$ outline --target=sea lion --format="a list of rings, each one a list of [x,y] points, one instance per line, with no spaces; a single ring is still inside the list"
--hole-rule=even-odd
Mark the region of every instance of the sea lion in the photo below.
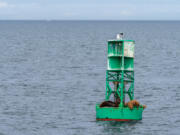
[[[119,107],[119,105],[120,101],[118,100],[116,100],[116,102],[109,101],[105,101],[100,104],[100,107]]]
[[[137,100],[132,100],[127,103],[125,103],[125,106],[128,106],[131,110],[135,107],[137,107],[138,108],[140,104]]]

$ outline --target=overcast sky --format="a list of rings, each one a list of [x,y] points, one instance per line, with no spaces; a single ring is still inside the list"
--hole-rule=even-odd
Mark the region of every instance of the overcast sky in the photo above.
[[[180,20],[180,0],[0,0],[0,20],[10,20],[8,19],[16,20],[20,19],[21,20],[29,19],[38,20],[77,20]]]

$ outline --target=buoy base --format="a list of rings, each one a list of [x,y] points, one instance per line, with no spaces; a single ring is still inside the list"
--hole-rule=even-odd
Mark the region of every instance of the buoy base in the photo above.
[[[109,121],[124,121],[137,120],[141,120],[142,118],[143,107],[139,106],[141,107],[135,108],[135,106],[132,110],[127,107],[104,107],[100,108],[98,103],[96,106],[96,120]]]

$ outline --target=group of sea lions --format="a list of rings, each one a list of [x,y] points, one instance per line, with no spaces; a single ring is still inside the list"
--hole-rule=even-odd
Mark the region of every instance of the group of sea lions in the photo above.
[[[115,102],[109,101],[105,101],[100,104],[100,107],[119,107],[120,101],[121,100],[116,100]],[[124,103],[125,108],[126,107],[128,107],[132,110],[135,106],[137,109],[140,105],[140,104],[137,100],[132,100],[126,103]],[[146,107],[146,105],[142,105],[143,109],[147,108]]]

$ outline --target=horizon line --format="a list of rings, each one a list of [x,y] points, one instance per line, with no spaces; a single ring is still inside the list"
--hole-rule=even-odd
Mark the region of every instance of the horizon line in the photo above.
[[[0,19],[0,21],[180,21],[180,20],[154,20],[156,19],[152,20],[154,19],[150,19],[148,20],[149,19],[143,20],[122,20],[108,19],[98,19],[100,20],[96,19]]]

